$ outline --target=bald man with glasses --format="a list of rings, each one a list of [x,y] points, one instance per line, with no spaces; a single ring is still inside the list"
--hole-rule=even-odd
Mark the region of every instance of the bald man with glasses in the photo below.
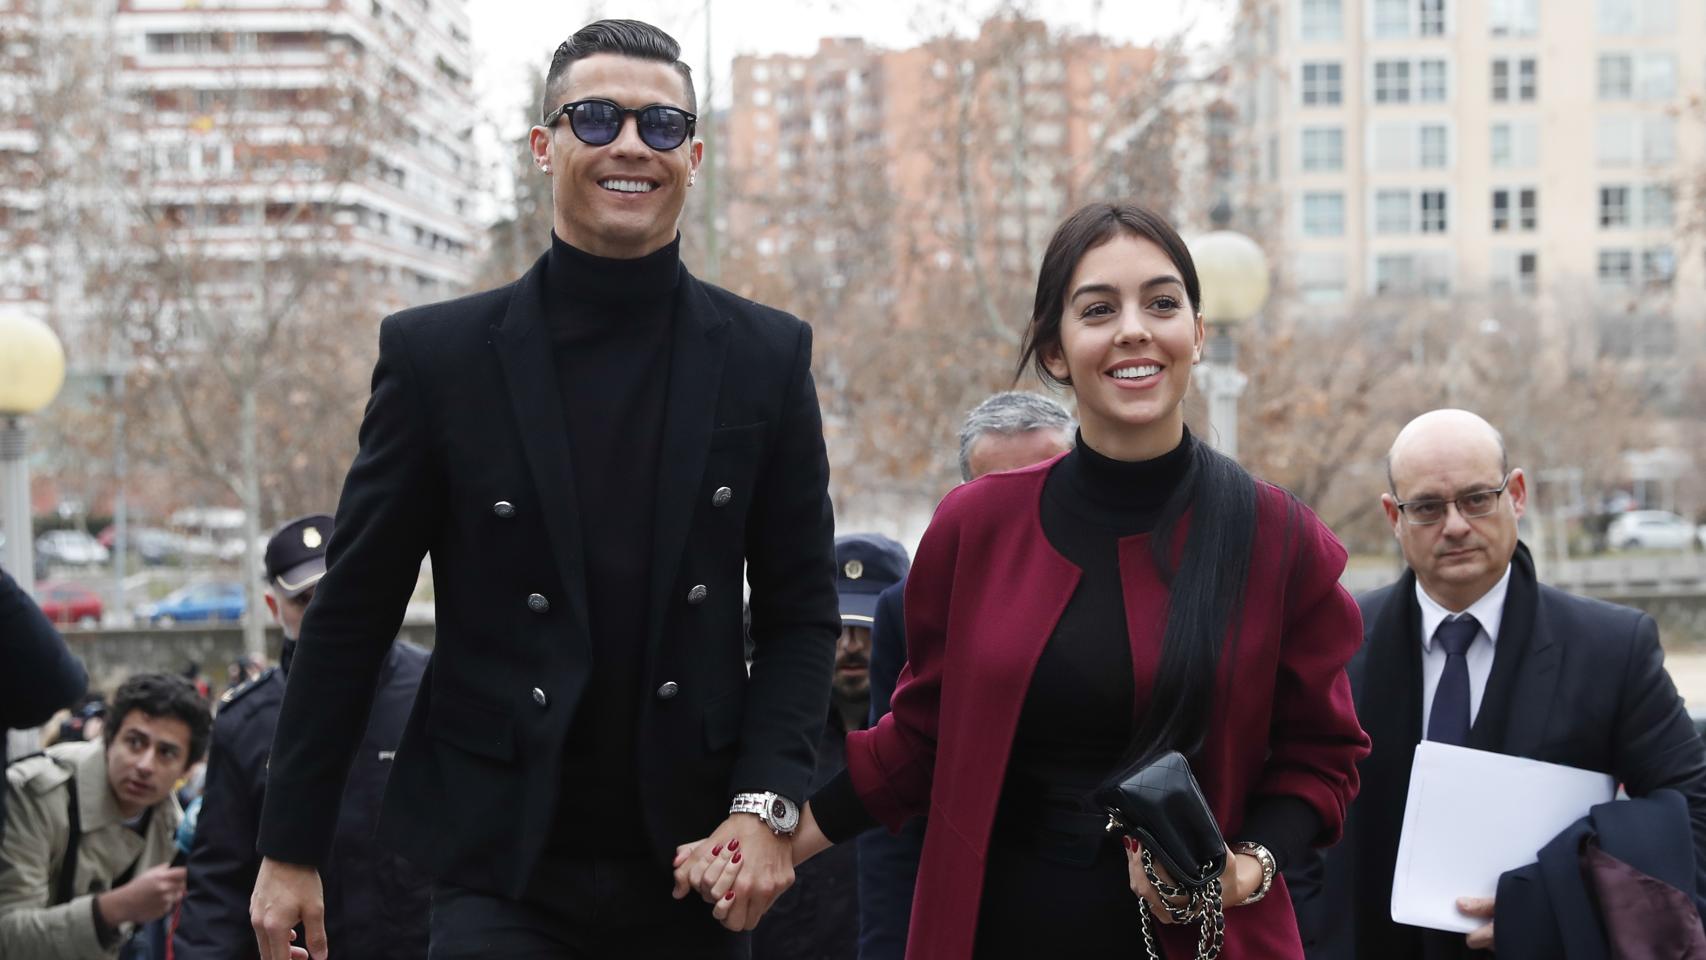
[[[1418,417],[1399,433],[1387,458],[1389,488],[1380,501],[1409,568],[1397,582],[1358,598],[1365,622],[1365,645],[1348,667],[1360,719],[1372,741],[1373,751],[1359,766],[1363,790],[1351,810],[1344,843],[1328,852],[1324,872],[1299,871],[1297,911],[1310,958],[1447,958],[1483,956],[1494,946],[1493,899],[1463,899],[1458,909],[1486,922],[1467,936],[1396,924],[1389,912],[1394,868],[1416,745],[1425,739],[1609,773],[1635,797],[1669,787],[1686,797],[1694,840],[1697,883],[1706,877],[1706,751],[1665,668],[1656,623],[1641,611],[1569,594],[1538,582],[1533,560],[1517,533],[1528,502],[1525,473],[1510,466],[1501,435],[1485,419],[1463,410],[1437,410]]]

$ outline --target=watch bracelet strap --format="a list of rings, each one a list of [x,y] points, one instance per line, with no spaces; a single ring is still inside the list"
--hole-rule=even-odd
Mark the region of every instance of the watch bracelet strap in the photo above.
[[[1242,841],[1232,844],[1233,853],[1241,853],[1255,857],[1263,869],[1262,883],[1255,891],[1237,905],[1241,906],[1255,904],[1263,899],[1268,893],[1277,874],[1277,863],[1268,849],[1260,844],[1248,841]]]

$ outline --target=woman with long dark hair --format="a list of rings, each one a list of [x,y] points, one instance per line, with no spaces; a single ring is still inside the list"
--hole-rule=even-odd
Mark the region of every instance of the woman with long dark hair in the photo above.
[[[1356,720],[1344,667],[1363,636],[1357,607],[1337,582],[1347,555],[1332,534],[1290,494],[1254,478],[1186,430],[1182,406],[1203,344],[1200,285],[1187,247],[1163,218],[1134,205],[1097,203],[1077,211],[1058,228],[1045,255],[1019,365],[1073,391],[1081,426],[1076,449],[1050,462],[961,485],[943,501],[920,545],[904,597],[909,654],[888,714],[873,729],[848,734],[848,769],[808,803],[795,843],[796,861],[879,823],[893,830],[914,815],[928,815],[908,949],[910,957],[1142,955],[1145,943],[1136,893],[1151,902],[1166,957],[1196,957],[1197,925],[1173,925],[1141,866],[1141,851],[1109,833],[1092,794],[1170,749],[1185,753],[1233,853],[1222,876],[1225,958],[1303,958],[1289,899],[1276,868],[1338,838],[1368,742]],[[731,852],[684,850],[679,862],[723,916],[730,911]]]

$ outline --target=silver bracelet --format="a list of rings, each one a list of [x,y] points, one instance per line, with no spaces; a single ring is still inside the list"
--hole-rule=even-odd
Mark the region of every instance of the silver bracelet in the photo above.
[[[1277,871],[1277,864],[1270,851],[1262,845],[1247,841],[1241,841],[1232,845],[1233,853],[1253,856],[1262,867],[1262,881],[1255,891],[1237,905],[1241,906],[1255,904],[1263,899],[1269,891]]]

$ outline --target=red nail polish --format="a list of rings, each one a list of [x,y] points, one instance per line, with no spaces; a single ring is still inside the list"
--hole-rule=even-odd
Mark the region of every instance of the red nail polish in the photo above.
[[[735,863],[737,864],[741,862],[742,856],[741,854],[737,853],[732,857],[731,863]]]
[[[738,839],[730,840],[730,842],[728,846],[731,852],[739,850],[740,843]]]
[[[712,853],[713,856],[716,856],[720,854],[723,847],[719,844],[713,848]]]
[[[725,896],[724,899],[728,901],[732,901],[735,897],[735,893],[733,891],[729,891]]]

